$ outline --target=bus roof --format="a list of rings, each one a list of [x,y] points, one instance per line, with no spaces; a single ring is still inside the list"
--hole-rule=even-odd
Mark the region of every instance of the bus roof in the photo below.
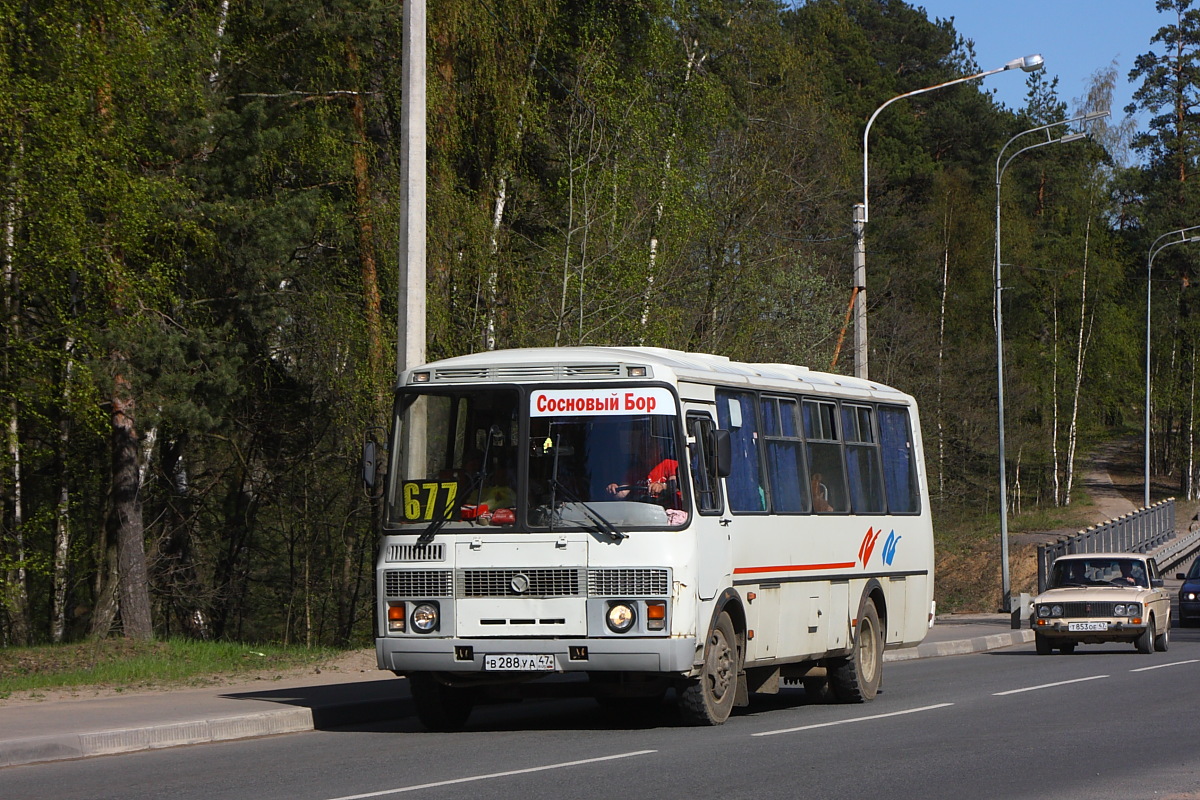
[[[694,381],[732,385],[770,385],[795,390],[797,382],[817,391],[838,391],[853,395],[889,395],[894,399],[909,398],[906,394],[884,384],[851,376],[813,371],[807,367],[776,363],[751,363],[734,361],[724,356],[653,347],[617,347],[584,346],[568,347],[524,348],[481,352],[434,361],[406,371],[401,375],[401,385],[412,385],[414,373],[427,373],[429,384],[476,382],[540,382],[548,380],[577,381],[629,378],[628,367],[648,366],[650,377],[657,380]]]

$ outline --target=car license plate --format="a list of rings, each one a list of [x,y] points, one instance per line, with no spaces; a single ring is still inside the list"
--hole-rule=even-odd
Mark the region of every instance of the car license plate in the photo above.
[[[554,671],[557,665],[554,655],[550,654],[490,654],[484,656],[484,670],[489,671],[510,671],[521,672]]]
[[[1108,630],[1108,622],[1070,622],[1068,625],[1068,631],[1093,632],[1103,632]]]

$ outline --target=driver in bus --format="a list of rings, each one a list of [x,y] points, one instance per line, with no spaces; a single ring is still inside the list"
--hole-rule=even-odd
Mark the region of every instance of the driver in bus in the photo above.
[[[668,490],[672,481],[677,485],[678,467],[678,460],[669,458],[659,458],[653,467],[647,468],[647,464],[655,460],[655,456],[651,456],[643,445],[643,437],[636,434],[631,447],[632,463],[626,475],[624,484],[609,483],[604,490],[613,497],[623,499],[629,497],[632,492],[636,499],[649,499],[678,507],[678,496],[671,498]]]

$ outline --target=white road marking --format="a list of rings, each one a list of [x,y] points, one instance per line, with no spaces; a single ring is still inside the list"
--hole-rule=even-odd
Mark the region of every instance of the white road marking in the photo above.
[[[331,800],[360,800],[432,788],[537,772],[595,763],[656,753],[656,750],[643,750],[626,753],[514,770],[408,786],[330,799]]]
[[[755,733],[750,736],[758,737],[797,732],[852,723],[886,718],[933,710],[952,706],[954,703],[942,703],[934,705],[863,717],[815,724],[791,728]]]
[[[1186,660],[1187,661],[1174,662],[1139,668],[1129,670],[1132,672],[1140,672],[1169,667],[1198,663],[1200,660],[1196,659]]]
[[[1108,678],[1110,675],[1097,675],[1088,677],[1045,684],[1010,690],[1002,692],[993,693],[993,696],[1003,696],[1038,690],[1094,680]]]

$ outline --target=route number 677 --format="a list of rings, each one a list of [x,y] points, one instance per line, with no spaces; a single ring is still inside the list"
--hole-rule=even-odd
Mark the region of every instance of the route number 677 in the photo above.
[[[444,482],[433,480],[425,481],[407,481],[402,484],[402,500],[404,520],[410,522],[431,521],[437,516],[446,519],[451,519],[456,505],[458,483],[454,481]]]

